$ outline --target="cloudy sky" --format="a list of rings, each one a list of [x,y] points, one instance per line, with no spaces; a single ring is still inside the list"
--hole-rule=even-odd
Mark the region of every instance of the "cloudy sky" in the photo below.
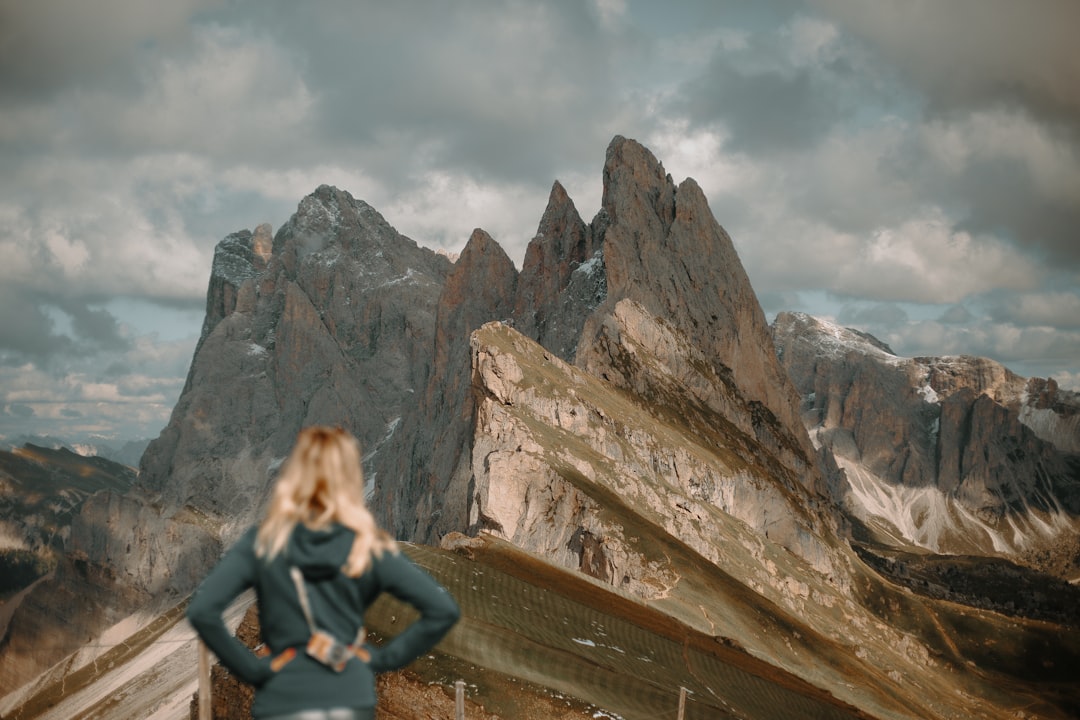
[[[400,232],[429,247],[460,250],[474,226],[490,231],[519,266],[555,179],[562,181],[587,221],[599,208],[604,151],[614,134],[635,138],[651,149],[678,182],[690,175],[704,188],[717,219],[730,232],[770,320],[780,309],[802,310],[874,333],[901,355],[975,354],[993,357],[1023,375],[1053,376],[1064,386],[1080,389],[1080,58],[1074,39],[1080,12],[1076,0],[878,0],[720,2],[716,0],[413,1],[172,0],[166,3],[129,0],[0,0],[0,437],[42,432],[71,439],[157,437],[179,394],[201,325],[213,248],[224,235],[268,221],[276,230],[317,185],[331,183],[374,205]]]

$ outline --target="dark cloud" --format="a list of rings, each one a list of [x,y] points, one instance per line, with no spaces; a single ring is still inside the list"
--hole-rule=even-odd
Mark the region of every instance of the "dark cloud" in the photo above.
[[[85,301],[73,298],[59,298],[41,294],[27,287],[7,285],[0,289],[0,360],[10,365],[28,360],[49,364],[51,358],[63,356],[82,357],[106,351],[121,351],[130,348],[130,341],[122,335],[116,318],[106,310],[92,307]],[[66,318],[71,334],[58,327],[57,317]]]
[[[728,137],[729,150],[761,156],[804,150],[826,138],[837,126],[858,116],[867,107],[889,107],[894,101],[891,92],[865,62],[861,49],[837,41],[829,26],[796,13],[772,26],[757,28],[752,24],[742,31],[748,36],[744,42],[721,43],[702,74],[681,84],[670,108],[701,126],[722,126]]]
[[[706,75],[686,84],[681,91],[682,98],[673,105],[675,110],[687,113],[694,122],[705,126],[720,124],[730,133],[729,148],[734,151],[756,154],[766,154],[807,148],[827,135],[836,123],[850,113],[827,79],[806,68],[778,71],[741,70],[726,57],[718,57],[710,66]]]
[[[994,234],[1037,249],[1049,263],[1066,263],[1080,267],[1080,196],[1072,197],[1062,196],[1039,186],[1027,163],[1016,157],[974,158],[952,185],[950,195],[953,202],[963,203],[965,207],[959,226],[972,232]]]
[[[548,186],[557,171],[610,140],[610,121],[618,109],[612,81],[612,39],[602,31],[596,14],[578,0],[530,4],[490,0],[472,3],[380,3],[324,2],[313,6],[284,2],[263,2],[235,7],[235,18],[269,36],[295,58],[303,78],[316,97],[310,139],[299,138],[302,148],[329,156],[351,155],[389,182],[432,167],[451,167],[481,176],[517,180],[530,176]]]
[[[75,343],[68,337],[55,331],[55,323],[33,296],[23,289],[0,285],[0,363],[13,365],[24,362],[29,358],[44,360],[55,354],[71,352]]]
[[[863,3],[844,0],[816,0],[815,4],[854,35],[863,38],[867,46],[927,95],[931,107],[947,113],[1005,105],[1019,106],[1051,125],[1064,125],[1080,133],[1080,44],[1075,41],[1076,28],[1080,26],[1080,5],[1073,0],[1041,0],[1037,3],[1017,3],[1010,0],[956,0],[946,3]]]
[[[56,305],[71,317],[73,331],[76,336],[97,348],[105,350],[123,350],[130,347],[130,341],[121,334],[118,321],[111,313],[104,309],[91,307],[87,304],[76,299],[57,299]]]
[[[719,220],[731,231],[767,313],[794,308],[827,314],[842,302],[845,321],[929,354],[957,351],[1044,359],[1054,371],[1076,367],[1074,321],[1080,167],[1076,128],[1075,3],[1047,0],[1037,8],[1000,0],[899,4],[774,0],[752,3],[681,0],[674,3],[489,0],[465,3],[357,0],[182,0],[154,6],[123,0],[0,0],[0,255],[0,402],[38,410],[34,423],[66,431],[100,422],[156,434],[182,385],[198,333],[213,247],[225,234],[266,221],[278,227],[321,182],[335,184],[372,203],[399,229],[424,244],[458,249],[477,224],[491,230],[513,257],[521,257],[554,179],[592,197],[578,207],[587,220],[596,209],[604,149],[615,133],[640,139],[670,168],[691,164]]]
[[[853,3],[842,0],[818,0],[817,6],[863,42],[866,49],[919,92],[928,121],[954,127],[958,133],[985,133],[984,147],[970,146],[961,171],[955,175],[934,163],[938,147],[922,148],[927,171],[915,179],[933,188],[927,195],[958,208],[963,226],[975,232],[995,232],[1019,244],[1036,248],[1048,262],[1080,265],[1080,242],[1076,241],[1080,217],[1080,47],[1074,31],[1080,24],[1080,4],[1070,0],[1043,0],[1032,5],[1005,0],[962,0],[946,3]],[[987,117],[1007,120],[1018,127],[995,127]]]
[[[132,368],[126,363],[118,361],[114,361],[102,370],[102,377],[109,379],[116,379],[124,377],[132,372]]]
[[[27,405],[18,403],[11,403],[3,407],[3,414],[18,418],[32,418],[35,414],[33,408]]]
[[[1021,295],[1001,293],[994,293],[987,304],[987,316],[995,322],[1012,324],[1022,327],[1032,326],[1075,331],[1080,330],[1080,290],[1075,288],[1070,290],[1040,292]]]
[[[122,0],[101,0],[92,4],[75,0],[38,0],[31,2],[16,0],[0,0],[0,97],[46,97],[64,88],[87,82],[116,82],[119,77],[129,77],[135,65],[131,60],[137,50],[150,44],[172,44],[188,32],[187,20],[198,7],[217,4],[198,0],[179,0],[156,6]]]

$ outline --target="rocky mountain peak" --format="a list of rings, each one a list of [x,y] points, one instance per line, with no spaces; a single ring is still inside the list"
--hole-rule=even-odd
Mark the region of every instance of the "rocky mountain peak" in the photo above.
[[[674,217],[675,194],[676,189],[671,176],[666,173],[662,165],[649,150],[637,142],[617,135],[607,148],[603,173],[603,185],[602,206],[613,223],[622,222],[626,225],[635,225],[643,235],[665,236]]]
[[[252,251],[256,269],[260,271],[265,270],[273,253],[273,237],[272,226],[268,223],[263,223],[256,227],[252,236]]]
[[[634,141],[618,137],[609,145],[604,171],[603,209],[607,219],[603,239],[603,255],[607,284],[607,312],[620,300],[631,299],[657,318],[662,318],[703,352],[717,374],[730,377],[742,396],[767,408],[776,419],[785,445],[801,448],[803,480],[810,486],[818,485],[812,449],[797,416],[797,393],[776,358],[769,326],[729,235],[714,218],[703,192],[693,179],[684,180],[677,188],[652,153]]]
[[[575,205],[557,180],[551,190],[548,202],[533,240],[528,245],[519,281],[514,311],[515,325],[526,335],[534,338],[566,360],[572,360],[584,318],[606,295],[606,277],[603,269],[598,234],[582,220]]]

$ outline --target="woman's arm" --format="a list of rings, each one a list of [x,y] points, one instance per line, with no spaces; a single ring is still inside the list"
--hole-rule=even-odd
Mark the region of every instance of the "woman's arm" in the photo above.
[[[435,646],[446,634],[460,617],[460,609],[452,596],[425,571],[417,566],[403,554],[387,552],[381,559],[375,561],[375,570],[378,574],[382,589],[417,609],[421,616],[402,632],[381,647],[371,648],[372,656],[370,664],[373,671],[380,672],[395,670],[408,664]]]
[[[258,658],[228,630],[223,619],[223,613],[230,603],[245,590],[253,586],[255,581],[256,561],[253,542],[255,530],[251,529],[222,558],[218,564],[204,580],[195,593],[186,611],[187,617],[205,643],[228,669],[244,681],[257,686],[266,681],[272,674],[270,657]]]

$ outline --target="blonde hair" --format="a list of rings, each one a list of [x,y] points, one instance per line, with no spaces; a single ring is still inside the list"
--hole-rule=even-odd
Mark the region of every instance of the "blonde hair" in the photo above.
[[[255,547],[256,556],[271,560],[284,550],[294,528],[300,522],[315,530],[325,529],[335,522],[355,531],[355,540],[342,570],[347,576],[358,577],[367,567],[373,554],[380,557],[384,551],[397,552],[397,547],[393,539],[379,527],[364,501],[364,483],[359,444],[353,435],[340,428],[313,426],[301,430],[290,455],[283,466],[275,486],[267,513],[258,530]]]

